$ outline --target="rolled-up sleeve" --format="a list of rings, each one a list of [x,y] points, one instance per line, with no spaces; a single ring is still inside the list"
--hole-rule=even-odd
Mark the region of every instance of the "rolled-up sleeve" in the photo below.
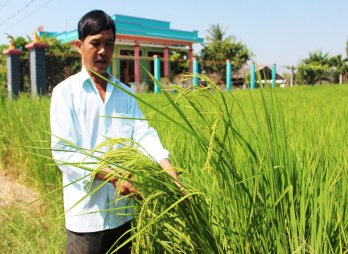
[[[71,178],[76,180],[89,174],[89,171],[69,164],[79,163],[94,162],[93,158],[89,157],[81,150],[76,147],[80,145],[81,137],[81,129],[72,106],[71,99],[69,101],[69,96],[65,95],[60,87],[56,87],[53,91],[51,100],[50,115],[51,137],[51,149],[53,158],[61,171]]]
[[[169,152],[163,147],[161,143],[158,135],[155,129],[149,126],[148,122],[144,118],[144,116],[135,100],[133,99],[131,109],[132,114],[135,119],[134,126],[133,138],[136,142],[140,144],[143,149],[154,159],[159,163],[162,159],[169,158]],[[145,120],[139,120],[143,118]]]

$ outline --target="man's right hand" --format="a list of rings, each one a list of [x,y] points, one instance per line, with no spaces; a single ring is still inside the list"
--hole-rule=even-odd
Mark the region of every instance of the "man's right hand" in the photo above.
[[[109,182],[112,183],[116,190],[122,195],[136,194],[136,198],[140,200],[142,200],[142,198],[139,191],[135,189],[131,183],[130,181],[117,179],[116,177],[111,177],[111,179],[109,179]],[[95,180],[99,180],[102,181],[107,179],[114,173],[112,169],[108,168],[104,168],[101,173],[96,174],[95,179]],[[134,178],[131,174],[128,178],[132,180],[134,180]]]

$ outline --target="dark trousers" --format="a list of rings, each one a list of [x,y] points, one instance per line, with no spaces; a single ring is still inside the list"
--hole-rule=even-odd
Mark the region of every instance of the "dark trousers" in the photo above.
[[[128,222],[123,225],[117,228],[103,231],[87,233],[78,233],[67,230],[67,237],[66,254],[95,254],[110,253],[131,236],[129,231],[124,237],[120,238],[125,232],[131,228],[131,222]],[[129,242],[115,253],[124,254],[131,254],[131,242]],[[119,239],[118,243],[114,245],[114,243]]]

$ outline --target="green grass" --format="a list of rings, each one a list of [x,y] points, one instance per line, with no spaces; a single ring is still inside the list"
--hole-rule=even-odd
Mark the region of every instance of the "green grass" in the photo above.
[[[61,199],[54,197],[52,202],[47,201],[43,204],[39,206],[35,205],[35,210],[33,206],[22,205],[22,207],[12,207],[2,208],[0,212],[0,221],[1,225],[0,230],[1,237],[0,246],[1,253],[48,253],[53,254],[64,253],[65,247],[65,241],[64,218],[61,217],[62,211],[61,207],[53,203]]]
[[[165,134],[161,139],[171,147],[172,152],[179,165],[184,165],[192,175],[190,183],[204,193],[209,203],[208,209],[212,214],[210,224],[216,223],[219,227],[210,229],[213,233],[217,246],[222,246],[226,241],[227,247],[219,253],[228,252],[315,252],[322,253],[347,251],[347,205],[343,198],[347,196],[347,123],[346,119],[347,111],[343,104],[347,95],[347,87],[328,86],[322,87],[277,90],[277,95],[264,90],[264,97],[260,96],[260,91],[254,91],[251,98],[249,92],[236,93],[236,98],[242,109],[233,104],[233,99],[228,100],[233,112],[230,117],[226,114],[225,122],[232,118],[230,123],[220,125],[220,132],[215,139],[215,163],[212,158],[212,173],[205,170],[206,161],[209,154],[208,149],[200,149],[196,142],[197,138],[186,133],[177,134],[173,143],[173,137]],[[198,126],[197,132],[211,134],[207,128],[212,127],[215,120],[206,122],[192,118],[193,114],[187,113]],[[218,103],[209,104],[206,100],[198,100],[203,102],[214,120],[219,114]],[[170,128],[168,124],[154,123],[157,129]],[[233,126],[234,130],[226,136],[226,125]],[[177,144],[184,140],[184,147],[177,148]],[[229,156],[229,161],[222,163]],[[219,144],[219,139],[224,146]]]
[[[271,253],[348,253],[348,202],[348,155],[348,109],[345,102],[348,97],[348,86],[331,86],[299,87],[271,90],[235,91],[231,94],[193,90],[174,95],[140,94],[141,98],[149,105],[140,104],[152,125],[158,131],[164,146],[169,149],[173,163],[178,166],[185,188],[193,196],[183,203],[178,200],[186,198],[156,165],[144,160],[142,165],[149,165],[147,172],[139,168],[137,184],[145,196],[144,202],[138,202],[136,217],[137,226],[134,242],[136,250],[140,253]],[[50,163],[48,151],[39,149],[33,151],[45,157],[35,156],[27,150],[15,146],[48,147],[49,134],[45,133],[49,127],[49,100],[45,98],[40,100],[24,98],[11,102],[3,101],[0,109],[7,109],[0,116],[1,131],[0,136],[0,152],[3,166],[25,175],[43,192],[60,186],[58,169],[45,165]],[[12,225],[4,227],[5,232],[13,232],[7,241],[25,242],[34,228],[40,228],[40,223],[27,219],[22,215],[14,212]],[[52,199],[54,211],[59,211],[61,201]],[[22,234],[10,229],[19,228],[20,222],[26,223]],[[153,113],[150,105],[154,105],[164,113]],[[134,154],[132,159],[123,166],[127,169],[134,158],[141,159]],[[50,239],[47,249],[57,249]],[[57,235],[64,235],[64,228],[58,228]],[[120,151],[115,156],[116,160],[124,154]],[[45,220],[48,215],[44,213],[41,219]]]
[[[44,157],[50,157],[50,138],[49,115],[50,100],[46,97],[42,98],[31,98],[24,95],[20,99],[11,101],[0,101],[1,110],[0,119],[1,126],[0,135],[0,154],[3,167],[11,168],[11,173],[17,175],[23,176],[29,184],[36,184],[38,188],[46,191],[49,185],[51,189],[60,183],[60,175],[50,160]]]

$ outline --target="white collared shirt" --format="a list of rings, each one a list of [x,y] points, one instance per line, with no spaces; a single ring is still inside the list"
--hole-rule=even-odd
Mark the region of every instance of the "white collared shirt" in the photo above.
[[[129,199],[122,200],[115,204],[115,190],[112,184],[108,183],[91,195],[84,199],[87,193],[86,182],[91,179],[87,175],[91,172],[72,166],[66,166],[63,162],[75,163],[86,161],[86,155],[79,153],[76,148],[68,147],[66,140],[81,148],[91,149],[103,142],[109,137],[119,137],[132,138],[137,142],[158,162],[169,156],[161,144],[156,131],[148,125],[147,121],[138,119],[144,118],[135,99],[108,83],[104,103],[84,66],[80,72],[70,77],[56,86],[53,90],[51,102],[50,120],[51,128],[51,140],[52,154],[60,169],[63,173],[64,197],[64,203],[66,226],[68,230],[76,232],[94,232],[118,227],[132,218],[129,216],[119,215],[115,213],[124,214],[131,212],[126,209],[119,210],[113,208],[132,205]],[[131,92],[128,87],[110,75],[109,79]],[[90,191],[101,185],[101,181],[93,181]],[[124,119],[116,117],[127,117],[135,119]],[[90,156],[87,161],[93,162]],[[83,180],[75,181],[85,176]]]

